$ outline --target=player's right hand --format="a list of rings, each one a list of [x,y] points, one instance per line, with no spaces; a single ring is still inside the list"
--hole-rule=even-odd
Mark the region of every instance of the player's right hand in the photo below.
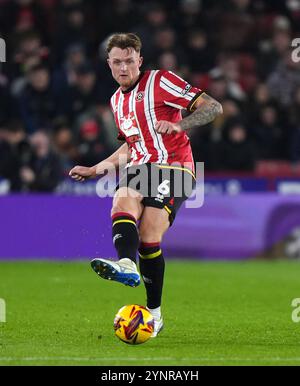
[[[77,181],[83,181],[89,178],[92,178],[96,176],[95,171],[93,167],[76,166],[70,170],[69,175],[69,176]]]

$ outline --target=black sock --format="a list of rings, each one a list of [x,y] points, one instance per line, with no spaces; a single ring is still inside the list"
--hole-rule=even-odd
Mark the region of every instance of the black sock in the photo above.
[[[112,230],[113,242],[118,254],[119,259],[126,258],[130,259],[136,263],[136,255],[139,243],[139,237],[136,225],[136,221],[134,217],[127,213],[119,212],[112,216],[113,225],[112,226]]]
[[[161,249],[160,248],[160,243],[141,243],[139,250],[139,263],[140,269],[146,290],[147,296],[147,307],[152,309],[160,307],[162,294],[164,274],[165,264]]]

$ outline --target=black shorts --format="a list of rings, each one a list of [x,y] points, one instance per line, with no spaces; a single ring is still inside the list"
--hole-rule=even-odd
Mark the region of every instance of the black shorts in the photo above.
[[[190,169],[179,166],[171,166],[159,164],[147,163],[148,164],[136,165],[125,168],[121,175],[119,183],[115,190],[117,190],[122,187],[128,187],[140,193],[143,197],[142,203],[145,207],[148,206],[166,210],[168,212],[170,225],[172,225],[178,210],[182,204],[191,194],[196,185],[196,180],[194,174]]]

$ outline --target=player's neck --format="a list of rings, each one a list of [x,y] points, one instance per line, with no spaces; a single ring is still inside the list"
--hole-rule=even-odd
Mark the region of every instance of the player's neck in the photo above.
[[[132,81],[130,86],[125,87],[121,86],[120,88],[121,88],[122,93],[127,93],[133,90],[139,82],[143,75],[144,74],[142,70],[133,81]]]

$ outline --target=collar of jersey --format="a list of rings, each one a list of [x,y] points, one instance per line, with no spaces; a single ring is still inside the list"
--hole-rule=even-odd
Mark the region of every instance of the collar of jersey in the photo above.
[[[138,79],[137,80],[134,84],[127,89],[123,91],[123,90],[120,91],[124,94],[126,94],[130,92],[135,88],[142,78],[144,74],[144,71],[141,71],[141,72]]]

